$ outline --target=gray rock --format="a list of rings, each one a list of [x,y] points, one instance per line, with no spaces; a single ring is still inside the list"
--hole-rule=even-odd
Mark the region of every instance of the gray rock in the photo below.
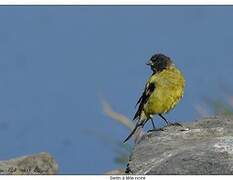
[[[129,161],[127,171],[133,174],[233,174],[233,116],[218,116],[220,117],[205,118],[189,124],[183,124],[185,127],[173,126],[164,127],[164,131],[154,131],[144,136],[138,144],[136,144]]]
[[[19,157],[14,159],[4,161],[0,161],[0,174],[12,174],[16,175],[21,174],[56,174],[58,171],[58,165],[50,154],[43,152],[38,154],[32,155]]]

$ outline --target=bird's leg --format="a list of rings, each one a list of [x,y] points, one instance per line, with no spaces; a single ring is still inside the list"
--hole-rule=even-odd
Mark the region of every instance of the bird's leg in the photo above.
[[[147,132],[158,131],[163,131],[163,129],[161,128],[156,129],[154,124],[153,119],[151,116],[150,119],[152,123],[153,129],[147,131]]]
[[[150,119],[152,123],[153,129],[155,129],[155,124],[154,126],[153,118],[150,117]]]
[[[166,119],[166,118],[161,115],[163,114],[159,114],[159,115],[167,124],[168,126],[169,124],[169,123]]]
[[[163,114],[159,114],[159,115],[167,124],[167,126],[179,126],[183,127],[180,123],[174,122],[176,123],[172,123],[168,122],[164,116],[161,115]]]

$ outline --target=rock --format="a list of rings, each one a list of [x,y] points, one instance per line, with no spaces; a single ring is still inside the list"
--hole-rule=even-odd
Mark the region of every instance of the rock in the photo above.
[[[33,174],[56,174],[58,171],[58,166],[57,164],[51,155],[45,152],[43,152],[38,154],[32,155],[19,157],[14,159],[4,161],[0,161],[0,174],[12,174],[16,175],[28,174],[26,175]]]
[[[187,124],[183,124],[185,127],[173,126],[164,127],[164,131],[154,131],[144,136],[138,144],[136,144],[129,161],[127,169],[128,173],[135,174],[177,174],[181,175],[192,174],[233,174],[233,116],[219,116],[217,117],[205,118],[198,121]],[[189,130],[185,130],[185,128],[189,128]]]

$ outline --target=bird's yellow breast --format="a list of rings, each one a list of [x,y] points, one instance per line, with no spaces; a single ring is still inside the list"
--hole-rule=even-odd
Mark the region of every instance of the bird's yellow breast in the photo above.
[[[184,78],[182,74],[175,66],[172,66],[167,69],[166,69],[159,73],[157,73],[151,76],[147,82],[148,83],[155,83],[155,89],[148,100],[148,101],[144,106],[144,112],[148,118],[149,115],[158,114],[162,114],[167,112],[173,108],[179,101],[183,95],[184,91],[185,82]]]

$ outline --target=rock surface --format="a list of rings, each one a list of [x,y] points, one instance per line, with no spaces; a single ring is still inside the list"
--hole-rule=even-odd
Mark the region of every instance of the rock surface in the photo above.
[[[188,124],[184,124],[184,128],[177,126],[169,126],[164,128],[164,131],[154,131],[146,135],[135,147],[129,161],[127,169],[128,173],[137,174],[207,174],[233,174],[233,116],[217,116],[219,117],[205,118]],[[190,129],[185,131],[184,131],[185,127]]]
[[[15,174],[13,175],[25,174],[29,175],[30,174],[56,174],[58,171],[58,165],[50,154],[43,152],[38,154],[32,155],[19,157],[14,159],[4,161],[0,161],[0,174]]]

